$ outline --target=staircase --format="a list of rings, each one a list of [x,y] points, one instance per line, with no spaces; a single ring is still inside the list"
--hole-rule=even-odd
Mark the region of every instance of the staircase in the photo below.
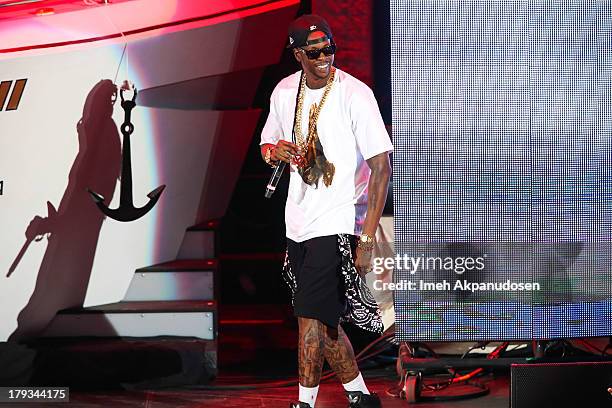
[[[129,371],[129,378],[138,382],[145,381],[146,386],[160,384],[165,386],[207,382],[216,377],[218,370],[217,364],[218,346],[218,261],[214,258],[217,222],[211,221],[189,228],[186,232],[176,260],[142,268],[136,270],[124,297],[120,302],[90,307],[69,309],[60,311],[44,332],[37,346],[49,352],[53,350],[51,359],[57,358],[58,353],[73,361],[73,371],[64,373],[64,382],[81,384],[82,380],[71,377],[83,375],[97,377],[96,372],[106,370]],[[140,353],[145,363],[141,370],[134,363],[134,356]],[[112,354],[111,359],[101,356],[102,349]],[[148,375],[152,372],[162,373],[151,379]],[[194,361],[201,361],[197,368],[192,367]],[[150,367],[160,361],[161,367]],[[154,356],[165,356],[161,360]],[[117,358],[123,354],[125,359]],[[91,367],[93,360],[96,367]],[[122,360],[125,367],[121,368]]]

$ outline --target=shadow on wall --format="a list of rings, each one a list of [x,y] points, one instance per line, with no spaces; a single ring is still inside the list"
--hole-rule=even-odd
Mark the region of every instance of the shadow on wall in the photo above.
[[[47,326],[59,310],[82,306],[85,298],[102,223],[105,217],[94,204],[86,189],[90,188],[111,201],[121,167],[121,143],[116,125],[112,118],[113,108],[117,95],[116,86],[109,80],[102,80],[92,88],[86,99],[81,120],[77,124],[79,151],[71,168],[67,187],[57,210],[48,201],[49,217],[35,216],[26,230],[26,244],[11,267],[9,274],[15,271],[28,243],[47,234],[48,244],[37,277],[35,288],[27,304],[18,316],[18,326],[8,341],[22,341],[38,336]]]

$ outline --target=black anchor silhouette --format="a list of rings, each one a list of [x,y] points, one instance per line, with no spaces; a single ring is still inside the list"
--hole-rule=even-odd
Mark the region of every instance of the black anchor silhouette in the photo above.
[[[120,89],[121,105],[125,113],[125,118],[121,128],[121,132],[123,136],[121,179],[120,204],[118,208],[114,209],[110,209],[104,202],[104,197],[89,189],[88,190],[94,201],[98,207],[104,214],[113,219],[118,221],[125,222],[133,221],[142,217],[154,207],[166,186],[162,185],[146,195],[150,198],[148,203],[142,207],[138,208],[134,207],[133,202],[133,190],[131,164],[131,157],[130,136],[134,129],[134,125],[131,122],[131,111],[136,105],[137,90],[134,87],[134,94],[132,100],[124,100],[124,90]]]

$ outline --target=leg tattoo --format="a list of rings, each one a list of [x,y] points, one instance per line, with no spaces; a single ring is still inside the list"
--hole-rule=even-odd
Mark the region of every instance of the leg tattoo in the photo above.
[[[331,368],[332,368],[343,384],[350,382],[359,375],[359,371],[352,346],[347,336],[340,325],[337,330],[325,326],[325,339],[324,356]]]
[[[298,317],[299,329],[298,361],[299,363],[299,381],[302,386],[307,387],[315,387],[319,384],[324,361],[325,325],[318,320]]]

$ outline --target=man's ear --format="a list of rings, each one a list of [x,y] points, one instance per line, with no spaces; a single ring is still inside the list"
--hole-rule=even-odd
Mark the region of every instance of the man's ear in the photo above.
[[[297,50],[299,49],[295,48],[291,51],[293,51],[294,57],[296,60],[297,61],[301,64],[302,60],[302,54]]]

